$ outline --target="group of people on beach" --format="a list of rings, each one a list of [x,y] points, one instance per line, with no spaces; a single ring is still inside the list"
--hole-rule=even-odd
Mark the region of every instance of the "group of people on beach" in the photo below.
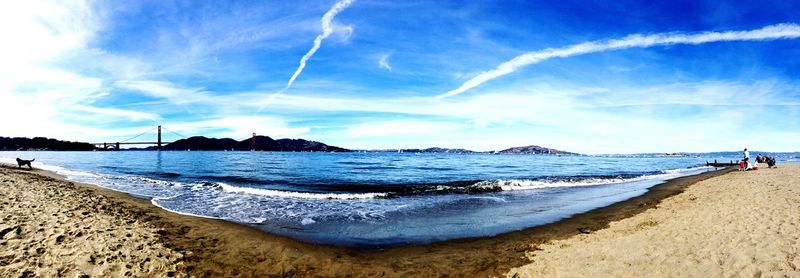
[[[750,161],[749,152],[746,147],[744,150],[744,157],[740,164],[740,171],[753,170],[758,170],[758,163],[767,163],[769,169],[774,167],[777,168],[775,158],[772,156],[764,156],[759,153],[754,162]]]
[[[767,163],[769,168],[777,167],[775,158],[772,156],[762,156],[760,153],[756,158],[756,162],[759,163]]]

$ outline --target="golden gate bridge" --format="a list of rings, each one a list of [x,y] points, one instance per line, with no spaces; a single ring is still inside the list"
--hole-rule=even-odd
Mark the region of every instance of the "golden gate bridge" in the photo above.
[[[108,150],[120,150],[122,145],[155,145],[157,150],[161,150],[162,145],[173,143],[175,141],[162,141],[162,130],[178,136],[180,140],[188,137],[160,125],[159,125],[146,131],[124,140],[113,142],[92,143],[97,149]],[[157,137],[156,141],[132,141],[153,131],[157,129]],[[254,131],[251,136],[236,141],[241,141],[248,138],[251,138],[251,150],[255,150],[256,142],[256,134]]]

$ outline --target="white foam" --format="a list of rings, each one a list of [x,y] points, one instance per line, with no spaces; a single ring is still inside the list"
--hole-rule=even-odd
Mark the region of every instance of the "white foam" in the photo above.
[[[355,199],[372,199],[387,196],[387,193],[314,193],[300,192],[275,190],[233,186],[223,183],[218,183],[224,192],[240,193],[276,197],[291,198],[314,199],[338,199],[342,200]]]
[[[664,174],[673,174],[682,175],[696,173],[696,172],[709,170],[716,169],[716,167],[708,166],[697,166],[699,167],[683,168],[664,170],[661,172]]]
[[[317,222],[310,218],[304,218],[301,220],[301,224],[303,225],[307,225],[312,224]]]
[[[497,202],[503,202],[503,203],[507,202],[507,200],[503,198],[498,197],[484,196],[475,196],[473,197],[469,197],[469,199],[476,199],[489,200]]]
[[[504,191],[526,190],[563,187],[574,187],[589,186],[607,184],[619,183],[624,181],[624,179],[588,179],[576,182],[560,181],[553,182],[519,179],[514,179],[510,180],[503,180],[485,181],[476,183],[471,187],[484,188],[490,188],[499,187]]]
[[[176,210],[173,210],[161,205],[156,202],[159,200],[163,200],[173,198],[178,196],[171,196],[173,197],[163,198],[152,198],[151,200],[151,204],[164,210],[174,213],[182,215],[197,217],[211,219],[215,219],[226,220],[223,218],[215,217],[190,213]]]
[[[697,173],[708,170],[715,169],[715,167],[707,166],[701,166],[700,167],[673,169],[661,171],[661,174],[648,175],[632,178],[593,178],[577,181],[557,181],[553,182],[521,179],[504,180],[484,181],[476,183],[471,187],[484,188],[490,188],[499,187],[504,191],[526,190],[550,188],[569,187],[579,187],[634,182],[646,180],[665,180]]]
[[[120,176],[131,181],[137,182],[142,182],[159,185],[166,186],[183,186],[183,184],[179,182],[174,182],[155,179],[139,176]]]

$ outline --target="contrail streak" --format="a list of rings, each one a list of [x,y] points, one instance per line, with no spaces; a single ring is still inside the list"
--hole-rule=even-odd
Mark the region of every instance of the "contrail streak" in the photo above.
[[[329,10],[325,13],[321,19],[321,24],[323,32],[316,37],[311,48],[301,59],[298,67],[288,82],[286,88],[283,90],[290,88],[291,86],[304,68],[307,62],[316,52],[320,47],[323,40],[330,36],[333,31],[331,24],[335,16],[349,6],[355,0],[343,0],[338,2]]]
[[[356,0],[343,0],[338,2],[325,13],[320,21],[323,32],[316,37],[311,48],[301,59],[298,67],[287,83],[286,87],[277,92],[270,95],[266,101],[262,103],[254,114],[254,115],[260,113],[265,107],[273,102],[275,98],[282,94],[289,89],[299,75],[305,67],[307,62],[316,52],[320,47],[323,40],[330,36],[333,32],[332,22],[335,16],[346,8]]]
[[[561,48],[551,48],[525,53],[501,64],[495,68],[481,73],[467,81],[457,88],[435,97],[436,100],[461,94],[491,80],[514,72],[523,67],[554,58],[563,58],[592,53],[632,48],[644,48],[663,45],[669,45],[684,44],[695,45],[714,42],[737,41],[753,41],[800,38],[800,25],[789,23],[780,24],[767,26],[759,29],[740,31],[708,32],[693,34],[665,33],[649,35],[633,34],[620,39],[586,42]]]

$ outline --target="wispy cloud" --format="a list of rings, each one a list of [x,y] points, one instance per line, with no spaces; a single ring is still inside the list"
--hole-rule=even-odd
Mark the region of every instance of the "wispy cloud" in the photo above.
[[[387,120],[385,121],[377,121],[360,124],[350,127],[344,130],[345,133],[354,138],[392,136],[402,135],[407,136],[411,135],[416,136],[437,134],[456,130],[463,127],[463,124],[448,122],[441,122],[422,120]]]
[[[676,151],[703,151],[733,149],[750,140],[758,140],[754,128],[767,133],[776,125],[795,128],[800,122],[788,119],[798,103],[792,93],[797,91],[797,83],[781,79],[767,79],[752,81],[729,81],[723,80],[680,83],[628,84],[601,84],[596,87],[575,86],[569,79],[547,84],[518,81],[502,86],[484,94],[473,94],[441,102],[426,101],[425,97],[372,98],[295,95],[282,95],[274,99],[274,107],[287,111],[308,111],[304,119],[335,119],[336,128],[315,130],[309,134],[329,143],[351,148],[427,147],[434,146],[461,147],[478,150],[490,150],[525,144],[538,144],[585,153]],[[793,150],[787,143],[778,142],[773,144],[774,148]],[[233,99],[253,99],[243,94]],[[734,138],[723,142],[714,138]],[[245,105],[258,105],[255,101]]]
[[[152,97],[166,99],[175,104],[183,104],[200,101],[203,101],[209,98],[209,95],[200,88],[185,88],[177,86],[169,82],[148,80],[121,80],[115,82],[114,86],[118,88],[136,91]]]
[[[345,9],[355,1],[353,0],[343,0],[338,2],[329,10],[324,14],[321,20],[321,25],[323,32],[316,37],[311,48],[301,59],[298,67],[288,82],[285,88],[286,89],[290,88],[291,86],[302,71],[306,65],[307,61],[313,56],[320,47],[323,40],[330,36],[334,30],[332,23],[333,20],[336,15]]]
[[[385,54],[381,55],[378,61],[378,63],[379,67],[387,70],[391,72],[392,70],[392,68],[388,60],[390,56],[389,54]]]
[[[563,58],[592,53],[631,48],[644,48],[662,45],[686,44],[695,45],[713,42],[736,41],[752,41],[800,38],[800,25],[791,24],[780,24],[767,26],[759,29],[740,31],[708,32],[696,34],[687,34],[665,33],[649,35],[633,34],[620,39],[601,41],[585,42],[561,48],[551,48],[525,53],[501,64],[495,68],[481,73],[465,82],[460,87],[435,97],[439,99],[459,95],[484,83],[494,79],[514,72],[523,67],[554,58]]]
[[[159,115],[151,113],[123,109],[111,108],[104,108],[94,107],[82,105],[74,105],[73,109],[81,112],[85,112],[94,114],[97,116],[104,116],[119,117],[124,118],[130,121],[142,121],[146,120],[153,121],[157,121],[161,119]]]

